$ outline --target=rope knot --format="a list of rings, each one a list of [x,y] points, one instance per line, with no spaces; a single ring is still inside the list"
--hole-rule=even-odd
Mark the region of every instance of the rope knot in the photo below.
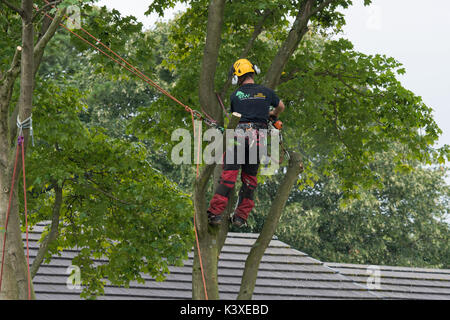
[[[33,129],[32,118],[32,114],[30,117],[23,121],[20,121],[19,114],[17,117],[17,126],[19,130],[19,134],[18,143],[20,146],[24,142],[23,131],[23,129],[29,129],[30,131],[30,135],[32,139],[32,145],[35,146],[34,141]]]

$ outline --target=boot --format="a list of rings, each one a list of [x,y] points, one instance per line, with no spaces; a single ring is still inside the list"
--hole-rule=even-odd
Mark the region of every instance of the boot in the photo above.
[[[220,215],[216,215],[210,212],[208,212],[208,220],[209,224],[213,226],[217,226],[221,224],[222,222],[222,216]]]
[[[239,227],[240,228],[246,226],[247,226],[247,221],[235,214],[231,217],[231,223],[235,226]]]

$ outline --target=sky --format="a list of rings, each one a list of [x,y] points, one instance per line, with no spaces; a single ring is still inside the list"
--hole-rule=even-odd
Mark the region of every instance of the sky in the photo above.
[[[354,45],[356,50],[366,54],[385,54],[396,59],[403,64],[407,73],[399,79],[405,87],[421,97],[427,106],[433,108],[435,120],[443,132],[436,147],[446,144],[450,145],[450,109],[448,105],[450,101],[450,0],[372,0],[372,4],[366,8],[363,4],[363,0],[354,0],[354,5],[344,11],[347,24],[344,28],[344,33],[339,36],[350,40]],[[155,14],[148,17],[144,15],[151,0],[100,0],[98,4],[117,9],[124,15],[134,15],[147,28],[151,28],[156,21],[166,21],[173,18],[174,13],[183,10],[183,6],[168,10],[162,19]]]

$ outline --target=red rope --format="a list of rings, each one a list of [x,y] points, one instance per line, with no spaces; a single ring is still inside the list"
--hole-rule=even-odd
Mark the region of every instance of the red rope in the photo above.
[[[26,190],[26,179],[25,160],[24,143],[24,139],[21,135],[18,140],[18,146],[17,144],[16,154],[13,173],[10,192],[8,207],[6,217],[5,226],[5,230],[3,242],[2,259],[1,263],[0,278],[0,290],[1,290],[3,274],[4,260],[5,260],[6,236],[11,209],[12,199],[13,194],[18,161],[18,155],[20,151],[20,147],[21,145],[22,161],[23,182],[24,202],[25,217],[26,233],[26,243],[27,259],[28,293],[28,299],[31,300],[31,279],[29,257],[29,248],[28,225],[27,203]]]

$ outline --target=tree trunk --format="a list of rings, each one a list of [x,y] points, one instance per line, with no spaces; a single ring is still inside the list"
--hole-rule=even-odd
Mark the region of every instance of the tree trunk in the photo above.
[[[198,241],[198,245],[196,244],[193,269],[192,282],[192,295],[193,299],[219,299],[217,272],[218,253],[217,246],[217,230],[208,225],[206,210],[206,201],[205,197],[207,184],[214,171],[215,165],[208,165],[202,171],[200,175],[196,180],[194,187],[194,211]],[[215,75],[221,41],[221,36],[225,4],[225,0],[211,0],[208,9],[208,14],[207,33],[201,69],[199,84],[199,99],[202,110],[221,124],[223,121],[215,92]]]
[[[221,124],[223,123],[222,111],[219,106],[217,97],[215,93],[215,77],[221,41],[221,36],[223,24],[223,20],[225,5],[225,0],[211,0],[208,10],[207,34],[202,62],[199,84],[199,99],[202,110]]]
[[[268,246],[274,234],[283,210],[292,188],[303,169],[301,156],[296,153],[291,153],[291,158],[287,172],[282,182],[277,191],[274,201],[273,201],[262,230],[258,238],[255,242],[246,260],[245,267],[241,283],[238,299],[248,300],[252,298],[253,293],[256,281],[260,262],[264,253]]]
[[[42,242],[37,253],[32,265],[30,268],[31,277],[33,278],[36,276],[37,272],[47,253],[50,245],[57,239],[60,219],[61,210],[63,203],[63,187],[60,187],[56,181],[54,182],[55,188],[54,186],[55,198],[52,213],[52,220],[49,232]]]
[[[192,281],[192,289],[193,299],[206,299],[215,300],[219,299],[218,280],[218,259],[222,245],[219,235],[224,235],[221,232],[223,225],[221,228],[209,226],[207,219],[207,203],[205,197],[207,184],[217,164],[206,165],[196,180],[194,186],[194,211],[196,224],[195,226],[198,236],[198,246],[197,243],[194,252],[194,259]],[[227,129],[235,129],[240,119],[240,114],[233,113]],[[226,135],[224,132],[222,143],[222,147],[226,148]]]

